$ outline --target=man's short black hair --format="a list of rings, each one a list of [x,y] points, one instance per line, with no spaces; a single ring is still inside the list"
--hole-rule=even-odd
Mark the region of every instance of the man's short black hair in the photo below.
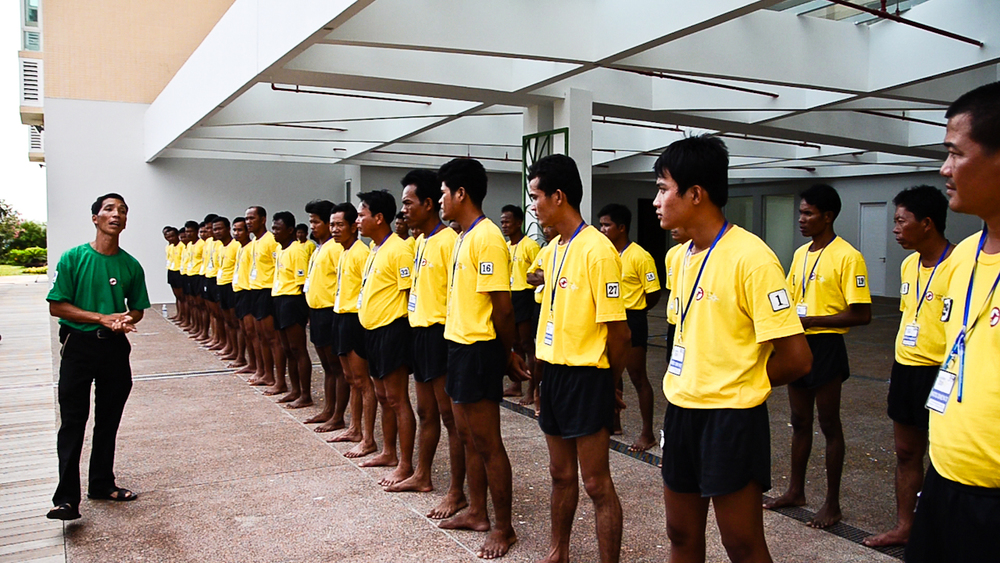
[[[116,193],[108,193],[98,197],[94,202],[91,207],[92,215],[97,215],[102,207],[105,200],[110,198],[111,199],[117,199],[123,202],[125,205],[126,212],[128,210],[128,206],[124,199],[120,194]]]
[[[256,206],[251,206],[247,208],[249,209],[254,209],[258,216],[266,219],[267,215],[266,209],[264,207],[255,205]]]
[[[388,223],[395,217],[396,209],[396,205],[394,197],[387,191],[381,190],[375,190],[373,191],[358,193],[359,200],[367,206],[372,216],[380,214],[383,216],[383,220]]]
[[[186,229],[192,229],[196,230],[199,229],[199,223],[193,220],[190,220],[185,222],[184,227]]]
[[[624,205],[616,203],[611,203],[604,206],[598,213],[598,218],[606,216],[616,225],[624,226],[626,232],[629,232],[632,216],[631,211]]]
[[[222,223],[224,224],[224,228],[228,230],[231,226],[230,221],[228,218],[220,216],[216,216],[212,222],[213,224],[216,223]]]
[[[330,218],[334,205],[331,201],[319,199],[310,201],[306,204],[305,209],[306,213],[316,215],[324,223],[329,224]]]
[[[219,216],[213,213],[210,213],[205,216],[204,221],[205,223],[210,225]]]
[[[903,190],[893,198],[893,205],[904,208],[914,215],[919,222],[925,218],[931,219],[937,231],[943,236],[945,231],[947,214],[949,206],[947,198],[939,189],[928,185],[920,185]]]
[[[438,180],[443,184],[453,193],[460,188],[464,188],[470,199],[476,207],[481,208],[487,193],[488,178],[484,167],[479,161],[468,158],[456,158],[441,166],[438,172]]]
[[[569,156],[558,154],[553,154],[542,158],[532,164],[528,170],[528,182],[538,178],[537,188],[548,196],[553,195],[557,190],[562,191],[571,207],[575,210],[579,210],[583,195],[583,184],[575,161]]]
[[[242,216],[237,216],[239,217],[235,217],[232,221],[233,226],[234,225],[238,223],[246,223],[246,219]]]
[[[841,200],[838,193],[832,186],[825,184],[816,184],[800,193],[800,198],[808,204],[817,208],[821,213],[832,212],[835,219],[840,213],[842,206]]]
[[[524,213],[521,207],[512,204],[508,204],[503,206],[501,210],[501,214],[506,213],[510,213],[515,220],[523,222],[524,218]]]
[[[162,227],[162,232],[164,233],[173,231],[177,231],[177,229],[169,225]]]
[[[428,199],[432,201],[435,212],[439,212],[441,192],[440,189],[441,183],[436,173],[430,170],[422,169],[416,169],[408,172],[401,180],[401,184],[404,188],[410,185],[415,185],[415,194],[421,204]]]
[[[699,135],[685,138],[671,143],[657,159],[654,165],[654,171],[657,177],[664,178],[667,173],[678,186],[678,195],[683,195],[690,188],[697,185],[706,191],[711,202],[721,209],[728,202],[728,150],[722,139],[709,135]]]
[[[299,231],[308,233],[310,229],[309,228],[305,223],[300,223],[294,226],[297,233]]]
[[[205,228],[203,227],[209,226],[210,228],[211,224],[212,223],[204,221],[198,224],[198,229]]]
[[[281,211],[276,213],[275,213],[272,219],[274,221],[281,221],[286,227],[290,227],[295,228],[296,222],[294,216],[290,211]]]
[[[993,153],[1000,148],[1000,82],[994,82],[976,88],[964,94],[951,104],[946,112],[945,117],[950,119],[955,116],[968,113],[971,121],[970,138],[984,147],[988,153]]]
[[[352,224],[356,222],[358,214],[355,206],[349,202],[343,202],[345,203],[336,204],[332,210],[331,215],[338,213],[343,213],[345,222]]]
[[[398,221],[401,220],[405,220],[405,217],[401,210],[400,212],[397,212],[394,218],[394,219]]]

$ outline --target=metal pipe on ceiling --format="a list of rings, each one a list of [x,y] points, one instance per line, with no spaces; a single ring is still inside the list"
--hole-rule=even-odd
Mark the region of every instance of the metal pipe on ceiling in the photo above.
[[[271,90],[276,91],[295,93],[313,94],[362,99],[406,103],[416,104],[430,106],[431,102],[427,101],[366,95],[356,94],[352,94],[314,90],[308,90],[296,85],[292,88],[285,87],[281,87],[271,82]]]
[[[898,15],[888,12],[885,6],[885,2],[882,2],[883,9],[879,10],[862,5],[853,3],[846,0],[828,0],[829,2],[851,8],[885,19],[910,26],[974,45],[981,48],[985,45],[980,41],[961,35],[911,20],[905,19]]]

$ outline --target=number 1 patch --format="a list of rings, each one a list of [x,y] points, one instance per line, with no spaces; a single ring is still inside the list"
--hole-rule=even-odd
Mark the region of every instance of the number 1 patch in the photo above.
[[[480,275],[493,275],[494,266],[492,262],[481,262],[480,264],[479,271]]]
[[[610,282],[606,284],[606,298],[619,298],[620,294],[619,282]]]
[[[786,289],[781,289],[770,293],[769,292],[768,297],[773,311],[776,312],[790,308],[790,301],[788,297]]]

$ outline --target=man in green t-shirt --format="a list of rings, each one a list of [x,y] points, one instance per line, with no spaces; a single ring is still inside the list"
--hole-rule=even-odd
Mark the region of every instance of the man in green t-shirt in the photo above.
[[[130,501],[138,496],[127,489],[117,487],[113,471],[116,434],[132,384],[129,361],[130,345],[125,333],[136,331],[135,325],[150,306],[141,265],[119,246],[119,235],[126,226],[128,208],[121,195],[110,193],[98,198],[92,205],[92,220],[97,230],[95,240],[68,250],[60,257],[47,299],[50,305],[50,314],[59,318],[61,353],[58,395],[61,423],[57,441],[60,480],[52,500],[55,507],[46,514],[49,519],[72,520],[80,517],[79,506],[81,498],[79,464],[90,406],[91,383],[95,387],[94,430],[89,475],[88,497],[97,500]]]

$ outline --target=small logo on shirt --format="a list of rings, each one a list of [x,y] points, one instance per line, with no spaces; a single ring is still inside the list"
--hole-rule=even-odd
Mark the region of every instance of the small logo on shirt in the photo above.
[[[856,276],[856,285],[858,288],[862,288],[866,286],[866,283],[865,276]]]
[[[928,302],[933,301],[934,297],[934,295],[931,291],[927,291],[925,295],[925,300]]]
[[[649,271],[646,275],[646,279],[649,283],[650,282],[654,281],[656,277],[655,273]]]
[[[565,289],[568,285],[568,279],[565,277],[563,277],[558,280],[558,287],[562,289]]]
[[[299,276],[300,277],[305,275],[305,271],[302,269],[297,269],[296,272],[297,276]]]
[[[112,277],[112,278],[109,279],[109,284],[112,286],[116,286],[118,282],[117,279]]]
[[[901,286],[900,291],[901,295],[908,295],[909,291],[910,284],[908,282],[904,282]]]
[[[492,262],[481,262],[480,264],[479,271],[480,275],[492,275],[494,270],[494,266]]]
[[[948,322],[950,319],[951,310],[952,310],[953,299],[949,298],[942,299],[943,305],[942,313],[940,321],[943,322]]]
[[[1000,321],[1000,308],[994,307],[991,312],[990,323],[990,327],[995,327]]]
[[[423,267],[427,265],[427,260],[426,258],[422,258],[420,263],[421,267]]]
[[[781,289],[767,294],[773,310],[775,312],[790,308],[790,301],[785,289]]]
[[[402,267],[404,268],[400,268],[399,273],[401,278],[408,278],[410,275],[410,269],[407,267]]]
[[[620,288],[618,282],[610,282],[606,284],[606,298],[618,298],[620,295]],[[560,279],[560,284],[562,281]]]
[[[704,296],[704,291],[702,287],[698,287],[695,293],[695,299],[696,301],[700,301]]]

